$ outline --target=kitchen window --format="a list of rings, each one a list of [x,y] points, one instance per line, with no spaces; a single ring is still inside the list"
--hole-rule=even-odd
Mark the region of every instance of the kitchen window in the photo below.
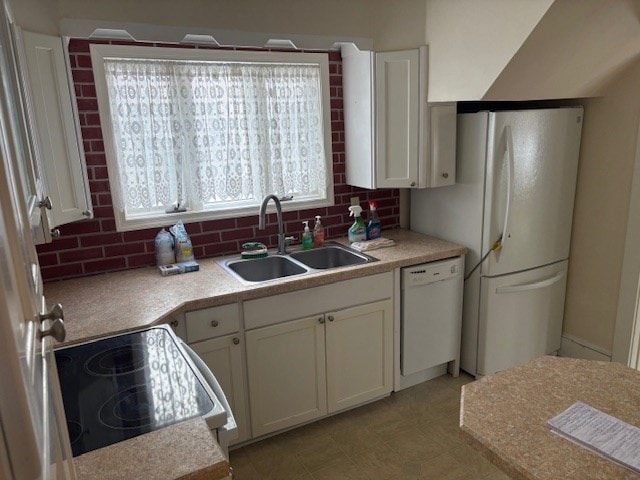
[[[297,209],[333,205],[328,59],[326,54],[290,52],[263,52],[92,45],[91,51],[117,229],[122,231],[163,225],[177,220],[176,212],[185,222],[255,214],[263,197],[270,193],[294,198],[283,207]]]

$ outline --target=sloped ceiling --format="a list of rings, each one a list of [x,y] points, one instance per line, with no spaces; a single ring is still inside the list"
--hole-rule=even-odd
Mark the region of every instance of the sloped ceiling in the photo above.
[[[512,100],[573,98],[598,96],[606,84],[640,58],[640,0],[556,0],[483,96],[482,100]]]
[[[429,79],[428,98],[429,102],[469,100],[480,100],[495,81],[521,47],[552,4],[554,0],[426,0],[426,39],[429,46]]]

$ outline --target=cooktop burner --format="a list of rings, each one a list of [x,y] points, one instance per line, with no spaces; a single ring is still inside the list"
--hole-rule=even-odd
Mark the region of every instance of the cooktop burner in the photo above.
[[[105,376],[120,375],[135,372],[145,367],[145,348],[141,345],[127,345],[117,347],[95,354],[85,362],[85,368],[90,375]]]
[[[67,422],[74,457],[75,456],[185,420],[206,414],[214,408],[213,401],[201,383],[170,332],[164,327],[155,327],[145,331],[116,336],[80,345],[60,349],[55,352]]]

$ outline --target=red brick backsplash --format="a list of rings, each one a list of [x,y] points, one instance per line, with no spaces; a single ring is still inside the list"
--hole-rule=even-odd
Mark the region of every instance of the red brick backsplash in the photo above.
[[[69,45],[70,59],[81,128],[94,214],[93,219],[60,226],[61,237],[49,243],[37,247],[43,278],[48,281],[91,275],[106,272],[155,265],[154,240],[159,228],[122,232],[116,231],[102,135],[89,48],[90,43],[134,44],[135,43],[94,41],[72,39]],[[397,189],[369,190],[349,186],[345,182],[344,120],[342,90],[342,66],[339,52],[329,51],[329,58],[334,194],[335,205],[330,207],[288,212],[284,213],[285,231],[299,238],[302,230],[302,220],[308,220],[312,228],[315,215],[321,215],[327,238],[344,237],[353,220],[348,217],[348,208],[352,196],[359,196],[363,209],[368,210],[367,200],[375,200],[379,203],[378,212],[384,228],[395,228],[399,226],[399,193]],[[277,245],[277,231],[275,214],[269,214],[266,230],[258,230],[257,207],[255,215],[185,224],[191,237],[196,258],[201,258],[239,253],[242,243],[255,240],[273,247]],[[175,47],[179,45],[139,43],[135,45]],[[188,48],[206,48],[210,47],[188,46]]]

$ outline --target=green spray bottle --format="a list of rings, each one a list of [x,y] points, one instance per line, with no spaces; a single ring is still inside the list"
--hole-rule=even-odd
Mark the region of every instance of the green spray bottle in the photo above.
[[[358,242],[366,240],[366,227],[364,222],[361,216],[362,208],[357,205],[349,207],[350,214],[348,215],[354,217],[354,221],[353,225],[349,228],[348,233],[349,242],[351,243]]]

